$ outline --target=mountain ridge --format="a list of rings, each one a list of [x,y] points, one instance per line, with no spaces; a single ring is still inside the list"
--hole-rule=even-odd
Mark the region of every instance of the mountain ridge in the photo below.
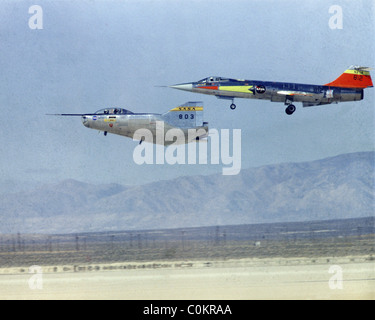
[[[354,218],[374,215],[374,166],[375,152],[357,152],[308,162],[276,164],[242,170],[238,176],[225,176],[218,174],[203,176],[190,176],[154,182],[138,186],[124,186],[117,184],[96,185],[69,179],[58,183],[41,186],[31,191],[0,195],[0,214],[1,220],[0,233],[24,232],[57,233],[74,232],[192,227],[216,225],[263,223]]]

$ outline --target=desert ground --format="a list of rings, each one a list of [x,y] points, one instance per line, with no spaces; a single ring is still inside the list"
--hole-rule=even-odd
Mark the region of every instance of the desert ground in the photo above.
[[[0,300],[25,299],[114,299],[139,300],[187,300],[194,299],[215,300],[226,299],[230,300],[247,299],[360,299],[375,300],[375,263],[366,257],[357,256],[331,259],[291,258],[253,259],[242,259],[213,262],[194,261],[190,262],[175,261],[142,263],[119,263],[99,265],[45,266],[40,270],[28,270],[17,268],[1,268],[0,273]]]
[[[323,222],[295,224],[284,224],[203,228],[178,230],[56,235],[0,235],[0,299],[116,299],[139,300],[202,300],[295,299],[375,299],[375,245],[372,218],[337,222]]]

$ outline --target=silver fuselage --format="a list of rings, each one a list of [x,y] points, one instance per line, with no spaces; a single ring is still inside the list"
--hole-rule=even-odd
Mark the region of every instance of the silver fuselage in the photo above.
[[[136,140],[137,138],[135,134],[139,130],[145,130],[151,132],[153,139],[152,143],[168,145],[173,143],[178,144],[178,140],[172,141],[167,141],[164,139],[167,132],[173,132],[174,129],[177,133],[183,132],[185,138],[183,143],[188,143],[198,139],[193,135],[195,130],[201,139],[208,135],[208,127],[206,122],[201,126],[193,127],[185,126],[182,122],[181,126],[176,126],[166,121],[165,116],[158,114],[136,114],[118,115],[110,114],[108,115],[82,115],[82,122],[85,127],[97,130],[131,138]],[[203,130],[207,133],[202,135]]]

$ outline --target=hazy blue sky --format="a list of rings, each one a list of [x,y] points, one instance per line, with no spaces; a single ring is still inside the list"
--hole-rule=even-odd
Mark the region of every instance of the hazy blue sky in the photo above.
[[[205,107],[205,118],[213,129],[242,129],[242,169],[274,163],[307,161],[352,152],[374,150],[374,89],[366,89],[364,101],[308,108],[296,103],[297,110],[293,116],[286,116],[283,103],[240,99],[236,100],[237,108],[234,112],[229,109],[229,102],[211,97],[154,86],[194,81],[211,75],[238,78],[322,84],[332,81],[352,64],[374,67],[374,26],[375,6],[372,0],[355,1],[317,0],[305,1],[278,1],[204,0],[188,1],[170,0],[148,1],[48,1],[44,0],[22,1],[7,0],[0,3],[0,106],[2,114],[0,129],[0,183],[4,186],[7,181],[50,182],[71,178],[87,182],[102,183],[141,184],[160,179],[170,179],[181,175],[221,173],[222,165],[136,165],[133,160],[133,151],[137,143],[127,138],[111,135],[106,137],[84,127],[79,118],[47,117],[46,113],[73,113],[92,112],[111,105],[126,108],[136,112],[151,112],[162,113],[186,101],[203,100]],[[43,30],[29,29],[29,8],[38,4],[43,10]],[[343,11],[343,29],[333,29],[329,27],[331,5],[340,5]]]

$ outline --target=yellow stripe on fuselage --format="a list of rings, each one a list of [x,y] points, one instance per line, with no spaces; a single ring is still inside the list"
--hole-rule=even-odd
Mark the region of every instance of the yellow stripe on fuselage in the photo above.
[[[220,85],[219,90],[222,91],[238,92],[247,93],[251,93],[251,89],[253,89],[253,86],[221,86]]]
[[[203,111],[203,107],[176,107],[176,108],[169,110],[172,111]]]

